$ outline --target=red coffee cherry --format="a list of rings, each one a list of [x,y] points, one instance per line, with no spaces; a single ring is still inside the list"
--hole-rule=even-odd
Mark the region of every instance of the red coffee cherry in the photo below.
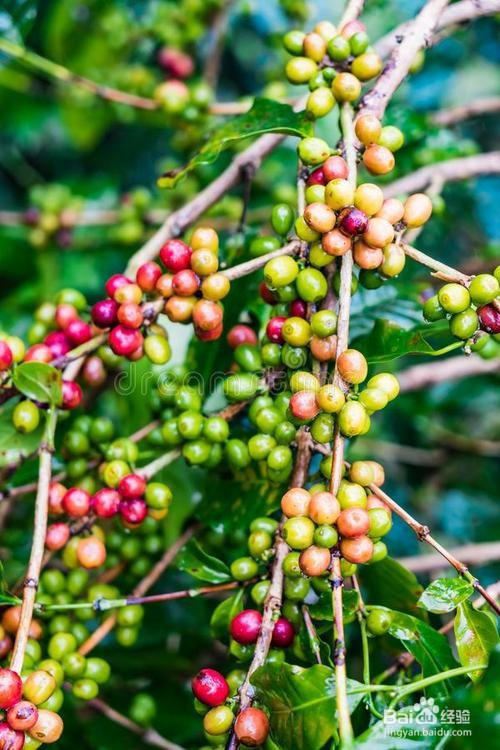
[[[120,305],[117,312],[117,316],[119,323],[128,328],[137,329],[143,324],[144,316],[141,307],[137,303],[131,302],[127,302]]]
[[[192,316],[195,327],[203,331],[212,331],[221,325],[223,317],[223,311],[220,305],[210,300],[203,299],[196,302],[193,308]]]
[[[62,409],[72,410],[77,408],[80,404],[83,397],[83,393],[81,387],[73,381],[62,380]]]
[[[366,536],[361,536],[351,539],[342,539],[340,543],[340,550],[344,558],[350,562],[357,564],[366,563],[371,559],[373,552],[373,541]]]
[[[136,276],[136,283],[140,286],[143,291],[150,292],[154,290],[158,281],[162,275],[162,269],[155,261],[150,261],[141,265],[137,271]]]
[[[96,537],[90,536],[79,540],[76,550],[77,560],[85,569],[93,569],[101,566],[106,561],[106,548],[103,542]]]
[[[70,530],[68,525],[62,522],[58,522],[50,525],[47,529],[45,544],[48,549],[54,551],[62,549],[68,543],[70,536]]]
[[[191,56],[179,50],[167,47],[162,47],[159,51],[157,57],[158,64],[168,73],[175,78],[188,78],[194,73],[194,63]]]
[[[258,610],[248,609],[237,614],[232,620],[230,626],[230,631],[232,638],[241,644],[252,644],[256,642],[259,635],[262,623],[262,615]]]
[[[91,506],[98,517],[105,518],[109,518],[114,516],[119,512],[121,500],[121,496],[119,492],[110,488],[102,488],[96,492],[94,496],[91,499]]]
[[[53,358],[56,359],[62,357],[70,351],[72,347],[69,339],[63,331],[53,331],[44,338],[44,343],[49,349]]]
[[[256,334],[253,329],[246,325],[242,324],[237,324],[231,328],[227,334],[226,340],[230,348],[234,349],[238,346],[244,344],[255,345],[259,342]]]
[[[281,616],[275,623],[272,636],[272,645],[273,645],[279,648],[288,648],[293,642],[295,636],[295,632],[292,623],[287,619]]]
[[[270,305],[274,305],[278,302],[278,298],[268,287],[264,281],[262,281],[259,286],[259,293],[264,302]]]
[[[208,342],[216,340],[222,336],[223,330],[223,325],[221,322],[217,327],[209,331],[205,331],[200,329],[195,326],[195,334],[200,341]]]
[[[22,750],[25,738],[24,732],[13,729],[7,723],[3,722],[0,725],[0,750]]]
[[[306,318],[307,316],[307,303],[301,299],[297,299],[290,302],[289,313],[291,317],[295,317]]]
[[[7,711],[7,720],[12,729],[20,732],[28,730],[35,724],[38,718],[38,709],[34,704],[28,701],[21,701]]]
[[[286,319],[283,315],[275,315],[269,322],[266,327],[266,334],[267,338],[275,344],[282,344],[284,340],[283,337],[283,327],[285,323]]]
[[[308,514],[309,518],[319,525],[331,525],[335,523],[341,511],[339,502],[335,496],[329,492],[322,491],[313,494],[309,505]]]
[[[55,321],[59,329],[65,330],[71,322],[78,318],[78,313],[76,309],[72,304],[62,303],[57,306],[55,314]]]
[[[341,256],[348,252],[352,245],[352,239],[338,229],[333,229],[333,230],[324,234],[321,240],[323,250],[329,255],[336,257]]]
[[[304,574],[311,577],[321,575],[327,571],[330,565],[331,559],[331,555],[328,548],[312,545],[300,553],[299,564],[301,569]]]
[[[325,184],[330,181],[336,179],[346,179],[348,176],[348,167],[347,163],[343,157],[337,155],[328,157],[322,166],[323,171],[325,178]]]
[[[90,496],[88,492],[83,489],[78,487],[75,487],[68,490],[64,496],[62,502],[63,508],[67,514],[73,517],[82,517],[88,514],[90,507]]]
[[[266,714],[260,709],[251,707],[242,710],[238,715],[235,721],[234,730],[239,742],[246,746],[255,747],[262,745],[265,741],[269,732],[269,721]]]
[[[118,491],[125,499],[136,498],[144,495],[146,488],[146,480],[138,474],[128,474],[121,479],[118,486]]]
[[[159,278],[156,283],[156,290],[165,298],[170,298],[173,294],[173,289],[172,285],[173,275],[171,274],[162,274]]]
[[[22,682],[20,676],[13,670],[6,668],[0,668],[0,709],[8,709],[20,701],[22,696]]]
[[[331,336],[320,338],[322,337],[313,336],[309,342],[309,346],[312,356],[320,362],[330,361],[336,358],[337,344],[337,336],[333,333]]]
[[[122,518],[125,523],[135,526],[140,524],[143,522],[147,515],[148,510],[145,501],[139,498],[123,499],[120,505],[120,513]]]
[[[362,210],[355,208],[346,208],[341,213],[339,217],[339,225],[342,232],[351,237],[361,234],[365,231],[368,223],[368,217]]]
[[[105,285],[105,290],[109,297],[113,298],[117,290],[121,287],[132,283],[132,280],[122,274],[113,274],[107,281]]]
[[[66,334],[73,346],[79,346],[92,338],[92,329],[90,325],[81,319],[75,319],[69,323],[66,329]]]
[[[58,482],[51,482],[49,489],[49,512],[53,514],[62,514],[64,510],[62,503],[64,496],[67,492],[67,488],[62,484]]]
[[[192,681],[192,690],[194,695],[198,700],[206,705],[213,707],[218,706],[225,702],[229,694],[229,686],[222,674],[215,670],[209,668],[201,669]]]
[[[129,328],[122,325],[117,325],[109,332],[109,343],[114,353],[120,356],[131,356],[142,344],[143,338],[141,334],[138,330]]]
[[[82,369],[82,377],[86,384],[94,388],[100,386],[105,382],[107,373],[103,362],[100,357],[96,355],[92,355],[86,359]]]
[[[117,322],[118,303],[111,299],[104,299],[106,300],[101,300],[94,304],[91,310],[91,317],[95,325],[101,328],[106,328],[110,327]]]
[[[181,240],[177,239],[172,239],[167,241],[160,251],[160,258],[168,270],[174,273],[189,268],[192,253],[192,249],[185,243]]]
[[[288,490],[283,496],[281,500],[281,507],[282,511],[287,517],[302,516],[308,515],[308,511],[311,498],[310,493],[305,488],[296,487]]]
[[[188,268],[177,272],[172,279],[172,287],[174,294],[187,297],[194,295],[198,290],[200,286],[200,279],[194,271]]]
[[[319,167],[312,171],[308,178],[306,182],[307,186],[316,185],[325,185],[327,181],[324,172],[323,167]]]
[[[368,514],[364,509],[356,507],[353,507],[342,510],[337,520],[337,528],[342,537],[355,538],[363,535],[368,532],[370,525],[370,518]]]
[[[53,358],[51,350],[47,345],[43,344],[37,344],[28,348],[25,355],[24,360],[26,362],[31,361],[35,361],[49,363],[51,362]]]
[[[492,305],[485,305],[477,310],[481,329],[490,333],[495,334],[500,333],[500,312]]]
[[[317,406],[315,393],[310,391],[298,391],[291,396],[290,403],[290,410],[295,418],[305,421],[310,421],[320,412],[319,407]]]

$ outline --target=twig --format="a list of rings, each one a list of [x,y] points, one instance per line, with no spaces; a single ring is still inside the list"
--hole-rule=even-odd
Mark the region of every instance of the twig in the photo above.
[[[448,3],[448,0],[428,0],[413,22],[408,26],[400,45],[394,48],[388,61],[382,73],[373,87],[363,98],[361,103],[360,114],[372,113],[381,119],[392,96],[406,76],[411,65],[418,51],[429,44],[440,15]]]
[[[320,650],[320,641],[315,627],[310,615],[308,607],[304,604],[302,607],[302,613],[304,624],[307,630],[309,636],[310,644],[318,664],[322,664],[322,660]]]
[[[426,266],[434,271],[431,275],[442,280],[456,282],[466,285],[470,283],[471,277],[435,259],[419,250],[404,242],[400,243],[406,255],[422,265]]]
[[[291,255],[298,254],[304,246],[303,242],[299,240],[293,240],[282,247],[268,253],[225,270],[221,271],[230,281],[234,280],[250,274],[265,266],[267,262],[273,258],[285,255]]]
[[[211,88],[215,88],[218,80],[224,45],[225,37],[229,21],[230,11],[232,0],[227,0],[225,4],[218,10],[216,14],[210,30],[212,38],[207,55],[203,73],[203,77],[206,82]]]
[[[447,430],[438,425],[433,425],[431,429],[431,438],[450,449],[454,451],[489,457],[495,457],[500,456],[500,441],[495,441],[471,437]],[[500,363],[497,363],[499,370],[500,368]]]
[[[333,550],[331,570],[332,601],[334,616],[334,652],[333,656],[336,680],[335,685],[337,716],[340,740],[340,748],[348,748],[352,746],[354,736],[351,722],[347,691],[346,654],[342,600],[343,581],[340,562],[340,550]]]
[[[435,549],[439,554],[447,560],[452,567],[463,577],[470,582],[473,586],[483,597],[494,611],[500,615],[500,608],[477,579],[471,574],[465,564],[459,560],[449,551],[433,538],[428,527],[419,522],[380,488],[375,485],[370,485],[370,491],[384,501],[389,507],[393,511],[413,530],[419,540],[425,542]]]
[[[457,2],[444,9],[440,15],[435,30],[439,32],[452,26],[469,22],[484,16],[492,15],[500,11],[500,0],[461,0],[461,2]],[[401,44],[412,22],[408,21],[395,28],[385,36],[378,40],[375,46],[376,51],[383,57],[389,55],[396,45]],[[430,43],[434,44],[434,36]]]
[[[409,367],[398,374],[401,392],[409,392],[429,387],[436,384],[474,376],[492,374],[500,372],[500,363],[499,359],[483,360],[477,355],[472,355],[468,357],[458,356]]]
[[[39,580],[40,569],[44,551],[47,523],[52,454],[54,449],[54,439],[57,420],[57,410],[53,407],[47,412],[47,421],[39,451],[39,470],[38,485],[34,516],[33,535],[30,557],[23,589],[23,601],[21,607],[20,619],[10,663],[10,668],[19,674],[22,668]]]
[[[178,553],[194,534],[197,530],[198,526],[191,526],[166,550],[162,557],[151,570],[146,577],[142,579],[133,591],[133,596],[139,597],[145,595],[148,590],[152,587],[175,558]],[[79,653],[86,655],[91,651],[109,634],[116,624],[116,615],[113,614],[103,621],[101,624],[79,648]]]
[[[363,681],[366,685],[371,683],[370,674],[370,657],[368,636],[365,618],[366,617],[365,606],[358,580],[355,574],[351,578],[353,587],[358,595],[358,605],[356,609],[356,615],[360,629],[362,645],[363,663]],[[368,704],[371,713],[379,719],[383,718],[382,714],[375,707],[372,694],[368,693]]]
[[[500,172],[500,151],[481,154],[438,162],[415,171],[410,174],[384,186],[384,197],[391,197],[412,193],[426,188],[437,176],[446,182],[462,180],[486,174],[496,174]]]
[[[155,729],[143,727],[133,721],[110,706],[98,697],[89,701],[84,705],[101,713],[109,719],[140,737],[144,743],[165,750],[185,750],[182,747],[166,739],[158,733]]]
[[[449,126],[454,125],[464,120],[486,114],[500,112],[500,97],[490,97],[476,100],[469,103],[451,108],[444,109],[434,112],[430,117],[432,123],[441,126]]]
[[[485,542],[453,548],[449,551],[452,556],[460,559],[462,563],[469,563],[477,566],[486,565],[496,560],[500,559],[500,542]],[[401,558],[397,561],[413,572],[421,572],[437,570],[443,568],[443,561],[440,555],[431,554]]]
[[[354,20],[356,20],[361,13],[363,9],[364,3],[365,0],[348,0],[348,1],[338,25],[340,31],[348,23]]]
[[[164,468],[177,459],[180,455],[180,449],[173,449],[173,450],[163,454],[145,466],[137,470],[137,474],[138,474],[147,480],[151,479],[154,475],[158,473]]]
[[[388,462],[393,462],[424,467],[430,467],[441,466],[445,454],[443,450],[422,448],[416,446],[404,445],[390,441],[369,438],[363,437],[356,439],[356,451],[357,455],[371,453]]]

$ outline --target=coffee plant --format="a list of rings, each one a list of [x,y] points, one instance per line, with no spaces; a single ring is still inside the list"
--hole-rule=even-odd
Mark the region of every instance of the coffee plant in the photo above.
[[[349,1],[344,4],[254,3],[192,0],[134,5],[116,1],[106,4],[10,2],[2,12],[0,81],[7,126],[1,150],[2,303],[0,307],[0,520],[4,563],[0,584],[0,750],[31,750],[57,742],[60,747],[263,748],[270,750],[474,747],[498,733],[498,596],[493,495],[498,486],[498,391],[493,388],[500,358],[500,266],[494,257],[494,182],[500,163],[482,119],[500,108],[498,98],[475,98],[456,108],[434,111],[449,68],[464,69],[478,47],[493,60],[496,0],[426,0],[409,12],[404,3]],[[475,192],[447,185],[483,175]],[[424,364],[406,365],[409,354],[428,358]],[[475,59],[474,82],[487,76]]]

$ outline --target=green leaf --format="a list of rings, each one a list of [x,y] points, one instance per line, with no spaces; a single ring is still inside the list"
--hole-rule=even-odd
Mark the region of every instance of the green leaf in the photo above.
[[[474,590],[472,585],[461,577],[454,578],[440,578],[433,581],[425,590],[422,594],[417,605],[431,612],[439,614],[453,611],[460,603],[469,598]]]
[[[388,608],[408,613],[425,620],[427,616],[425,612],[417,607],[418,601],[423,589],[414,573],[410,572],[394,559],[388,557],[373,565],[363,566],[360,572],[360,579],[367,594],[366,601],[373,604],[382,604]]]
[[[19,391],[30,399],[55,406],[60,405],[62,401],[62,377],[60,371],[56,368],[46,363],[40,362],[26,362],[15,368],[13,375],[13,384]]]
[[[17,465],[21,460],[30,456],[36,452],[42,439],[44,428],[43,419],[37,429],[33,432],[24,434],[17,431],[12,422],[12,413],[16,403],[12,401],[0,409],[0,468],[8,467]]]
[[[197,154],[182,168],[165,173],[158,180],[158,186],[172,188],[185,176],[199,165],[210,163],[216,160],[220,153],[234,143],[243,139],[268,133],[281,133],[300,137],[311,135],[313,131],[311,122],[304,111],[295,113],[290,105],[264,98],[257,97],[254,101],[252,108],[246,113],[230,120],[215,131]]]
[[[211,630],[214,638],[227,640],[229,631],[230,624],[235,615],[242,611],[243,607],[242,603],[244,594],[244,590],[240,589],[237,593],[229,597],[223,601],[215,608],[210,621]]]
[[[251,681],[256,687],[258,700],[263,702],[270,710],[270,737],[281,748],[288,750],[320,750],[332,737],[336,727],[335,676],[332,669],[323,665],[304,668],[284,663],[280,665],[271,665],[263,666],[254,673]],[[349,707],[352,714],[364,695],[360,693],[348,695]],[[347,680],[348,692],[363,686],[354,680]]]
[[[332,596],[331,592],[322,592],[317,602],[309,606],[309,610],[312,618],[318,620],[333,621]],[[359,602],[359,597],[357,592],[352,589],[347,589],[342,592],[343,616],[344,621],[348,622],[352,621]]]
[[[185,571],[197,579],[211,583],[223,583],[231,580],[229,568],[221,561],[205,552],[200,546],[196,540],[191,539],[180,552],[176,559],[176,565],[179,570]]]
[[[13,595],[2,593],[0,593],[0,605],[5,605],[3,604],[11,605],[15,605],[20,604],[22,600],[20,598]]]
[[[355,739],[354,746],[355,750],[432,750],[442,745],[444,735],[438,732],[442,727],[444,732],[446,726],[441,723],[438,712],[434,720],[427,721],[420,713],[417,720],[412,707],[408,707],[395,712],[394,722],[381,721],[376,723]]]
[[[36,18],[38,9],[38,3],[33,0],[3,0],[0,9],[0,33],[11,40],[17,42],[26,37],[30,30]]]
[[[455,618],[454,627],[457,650],[462,666],[484,665],[488,664],[490,654],[499,641],[496,625],[487,613],[475,609],[468,601],[459,604]],[[468,674],[473,681],[477,681],[482,674],[482,670],[472,671]]]
[[[408,329],[390,320],[378,319],[369,333],[355,340],[352,345],[361,350],[370,364],[387,362],[409,354],[424,354],[430,356],[438,356],[463,345],[463,342],[454,342],[436,348],[431,344],[431,340],[437,337],[442,337],[448,333],[449,339],[449,327],[447,321],[442,321],[432,324],[420,324]]]
[[[246,529],[254,518],[261,515],[267,515],[279,508],[283,488],[264,479],[257,478],[253,469],[249,469],[238,481],[222,479],[212,475],[204,491],[204,499],[197,509],[197,513],[200,520],[205,523],[223,527],[227,533],[240,528]]]

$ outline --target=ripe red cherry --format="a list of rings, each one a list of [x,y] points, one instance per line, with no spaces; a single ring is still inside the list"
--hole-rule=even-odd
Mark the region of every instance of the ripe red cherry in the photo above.
[[[352,507],[342,510],[336,522],[338,530],[342,537],[354,538],[366,534],[370,526],[370,518],[366,510],[358,507]]]
[[[322,166],[325,177],[325,183],[334,179],[346,179],[348,176],[348,166],[346,161],[340,156],[331,156],[326,160]]]
[[[106,379],[106,369],[100,357],[96,355],[92,355],[86,359],[82,371],[82,377],[86,384],[92,387],[97,387],[103,384]]]
[[[290,409],[294,417],[300,420],[308,421],[314,418],[318,414],[320,410],[317,404],[315,392],[310,391],[298,391],[291,396],[290,403]]]
[[[20,676],[13,670],[6,668],[0,668],[0,709],[7,709],[19,702],[22,696],[22,682]]]
[[[238,715],[234,724],[234,731],[238,741],[246,747],[259,747],[263,745],[266,740],[269,733],[269,720],[267,716],[261,709],[253,707],[243,708]]]
[[[201,341],[207,342],[216,340],[220,338],[223,332],[223,326],[222,321],[218,326],[213,329],[209,331],[205,331],[195,326],[195,334],[197,338]]]
[[[91,505],[96,515],[102,518],[107,518],[112,517],[119,512],[121,500],[121,495],[116,490],[109,488],[102,488],[96,492],[91,499]]]
[[[478,309],[478,314],[481,328],[489,333],[495,334],[500,333],[500,312],[492,305],[486,305]]]
[[[290,316],[300,317],[305,319],[307,315],[307,304],[304,300],[300,299],[296,299],[291,302],[289,308],[289,312]]]
[[[62,503],[64,496],[67,492],[67,488],[62,484],[58,482],[51,482],[49,489],[49,512],[53,514],[62,514],[64,511]]]
[[[200,280],[196,273],[188,268],[177,272],[173,277],[172,282],[172,286],[174,294],[188,297],[194,295],[198,290],[200,286]]]
[[[140,498],[123,499],[120,504],[120,513],[124,522],[131,525],[138,525],[143,522],[147,515],[148,509],[145,501]]]
[[[8,369],[12,365],[13,359],[12,351],[8,345],[4,341],[0,341],[0,371],[4,371]]]
[[[342,232],[349,236],[355,236],[363,233],[366,229],[368,222],[368,216],[362,211],[356,208],[346,208],[341,213],[339,219],[339,225]]]
[[[25,737],[24,732],[17,731],[9,726],[9,724],[2,722],[0,725],[0,750],[21,750],[24,745]]]
[[[78,313],[76,309],[73,305],[66,303],[62,303],[57,306],[55,314],[55,320],[57,325],[60,329],[65,330],[72,321],[78,318]]]
[[[160,251],[160,258],[168,270],[175,273],[182,270],[189,268],[191,259],[192,251],[190,247],[180,239],[172,239],[167,241]]]
[[[142,334],[136,329],[129,328],[122,325],[117,325],[109,332],[109,343],[114,353],[120,356],[130,356],[142,345],[143,339]]]
[[[101,300],[94,304],[91,310],[91,316],[94,324],[100,328],[107,328],[112,326],[117,320],[118,303],[113,299],[104,299],[106,300]]]
[[[260,295],[264,302],[270,305],[275,305],[278,301],[278,299],[274,293],[269,289],[264,281],[262,281],[259,286],[259,291]]]
[[[63,398],[62,405],[63,409],[71,410],[76,408],[80,405],[83,395],[81,387],[76,383],[72,381],[68,381],[62,380],[62,394]]]
[[[241,324],[237,324],[230,329],[227,335],[227,344],[233,349],[240,345],[244,344],[253,345],[257,344],[258,340],[257,336],[254,330],[247,325]]]
[[[248,609],[237,614],[232,620],[230,626],[230,631],[232,638],[241,644],[247,645],[255,643],[259,635],[262,623],[262,615],[258,610]]]
[[[51,350],[47,345],[43,344],[35,344],[29,348],[26,352],[24,359],[25,362],[32,361],[36,361],[41,362],[50,363],[53,357]]]
[[[64,509],[67,514],[73,517],[83,517],[90,511],[90,494],[82,488],[74,487],[68,490],[64,496],[62,503]]]
[[[70,530],[68,525],[62,522],[58,522],[50,525],[47,530],[45,543],[47,548],[50,550],[55,551],[62,549],[67,543],[70,537]]]
[[[19,732],[27,731],[35,724],[38,718],[38,709],[34,704],[28,701],[21,701],[7,711],[7,721],[11,728]]]
[[[13,643],[11,638],[6,635],[2,638],[0,638],[0,659],[4,659],[8,655],[12,648]]]
[[[140,305],[132,302],[128,302],[120,305],[118,309],[117,315],[119,323],[126,327],[136,329],[140,327],[145,319]]]
[[[283,617],[280,617],[275,623],[272,636],[272,644],[277,647],[282,648],[288,648],[292,643],[294,639],[295,633],[293,626],[290,621]]]
[[[92,329],[90,325],[81,319],[75,319],[69,323],[66,329],[66,334],[74,347],[84,343],[92,338]]]
[[[229,694],[229,686],[222,674],[215,670],[209,668],[201,669],[192,681],[192,690],[194,695],[198,700],[206,705],[213,707],[218,706],[225,702]]]
[[[137,474],[128,474],[121,479],[118,486],[118,490],[125,499],[141,497],[144,493],[146,489],[146,482],[144,478]]]
[[[194,63],[192,57],[181,51],[168,47],[164,47],[159,50],[157,58],[159,65],[172,76],[176,78],[187,78],[193,74],[194,70]]]
[[[105,285],[105,290],[109,297],[113,297],[118,288],[133,283],[131,279],[122,274],[113,274],[107,281]]]
[[[70,340],[63,331],[53,331],[44,338],[44,343],[50,350],[53,358],[56,359],[65,355],[71,350],[72,346]]]
[[[266,327],[266,334],[270,341],[274,343],[282,344],[284,340],[282,334],[283,325],[287,319],[285,316],[273,316],[269,321]]]
[[[312,171],[307,180],[307,186],[316,185],[325,185],[327,180],[326,180],[324,171],[322,166]]]
[[[162,275],[162,269],[155,261],[150,261],[141,265],[137,271],[136,276],[136,281],[143,291],[149,292],[155,289],[157,281]]]

